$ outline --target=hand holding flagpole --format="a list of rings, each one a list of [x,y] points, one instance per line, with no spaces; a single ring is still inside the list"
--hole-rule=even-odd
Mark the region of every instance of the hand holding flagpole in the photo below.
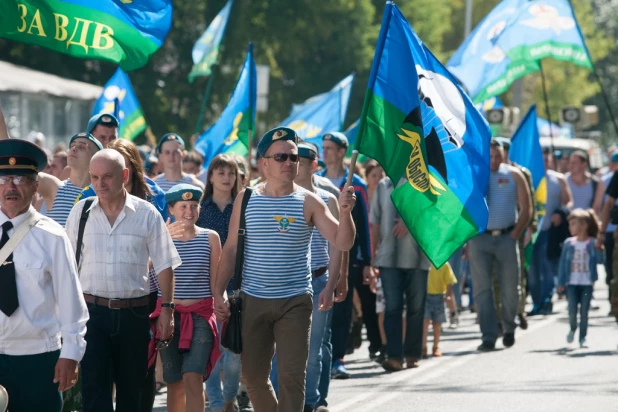
[[[354,149],[353,152],[349,169],[348,173],[348,177],[340,198],[341,209],[344,211],[351,211],[354,205],[355,201],[355,196],[354,189],[352,185],[352,181],[354,174],[355,167],[357,159],[359,153],[358,150]],[[346,193],[351,197],[344,197]]]

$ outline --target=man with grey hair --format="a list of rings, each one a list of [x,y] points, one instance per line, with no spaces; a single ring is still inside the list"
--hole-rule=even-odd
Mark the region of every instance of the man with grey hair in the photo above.
[[[173,269],[180,265],[181,261],[159,212],[150,203],[129,194],[125,189],[129,173],[122,155],[115,150],[103,149],[93,156],[90,165],[90,178],[97,196],[76,203],[67,220],[66,230],[77,256],[81,283],[90,316],[86,335],[87,349],[82,361],[83,395],[83,411],[113,411],[112,382],[116,383],[116,411],[141,411],[141,394],[148,363],[148,347],[150,339],[148,266],[150,258],[154,270],[157,274],[162,295],[162,310],[158,322],[158,330],[162,341],[167,341],[173,332]]]

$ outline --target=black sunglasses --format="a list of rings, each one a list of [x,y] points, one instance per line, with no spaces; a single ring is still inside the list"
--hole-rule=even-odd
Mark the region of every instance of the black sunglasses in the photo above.
[[[297,154],[277,153],[271,156],[262,156],[265,158],[271,158],[275,160],[276,162],[280,162],[282,163],[286,162],[289,158],[292,163],[297,163],[299,160],[299,155]]]

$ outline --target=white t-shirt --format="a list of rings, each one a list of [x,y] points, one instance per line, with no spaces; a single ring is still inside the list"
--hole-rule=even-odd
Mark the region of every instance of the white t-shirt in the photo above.
[[[575,241],[573,257],[571,264],[571,275],[568,283],[571,285],[591,285],[589,262],[589,257],[587,251],[587,247],[588,241]]]

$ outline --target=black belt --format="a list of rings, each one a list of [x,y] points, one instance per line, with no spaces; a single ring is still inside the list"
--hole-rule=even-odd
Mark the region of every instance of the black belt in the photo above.
[[[111,309],[124,309],[141,307],[149,305],[150,297],[149,295],[137,298],[125,299],[110,299],[96,296],[84,293],[84,298],[86,302]]]
[[[507,233],[511,232],[515,227],[515,225],[513,225],[507,228],[503,229],[490,230],[488,228],[485,233],[491,236],[495,237],[500,236]]]
[[[323,275],[327,272],[327,267],[321,267],[317,269],[312,271],[312,277],[313,279],[321,277]]]

